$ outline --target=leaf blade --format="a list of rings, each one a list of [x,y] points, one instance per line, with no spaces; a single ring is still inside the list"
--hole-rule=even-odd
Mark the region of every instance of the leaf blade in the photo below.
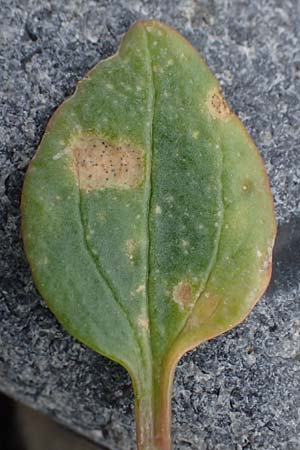
[[[222,97],[217,81],[194,49],[172,29],[156,21],[138,22],[126,35],[116,56],[97,65],[79,85],[75,93],[54,115],[47,129],[38,152],[26,176],[22,198],[23,232],[25,247],[37,286],[58,318],[70,332],[93,349],[122,364],[129,372],[133,381],[136,399],[138,447],[143,450],[168,450],[170,446],[170,396],[175,364],[183,353],[201,342],[225,331],[243,320],[269,281],[271,250],[276,230],[273,207],[266,174],[255,146]]]

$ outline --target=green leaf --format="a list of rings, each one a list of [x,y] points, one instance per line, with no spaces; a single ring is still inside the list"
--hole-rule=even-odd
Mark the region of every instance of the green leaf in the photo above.
[[[54,114],[27,172],[22,198],[23,234],[25,249],[36,285],[52,311],[69,332],[92,349],[122,364],[130,372],[135,392],[138,448],[142,450],[170,450],[170,400],[174,368],[183,353],[201,343],[228,330],[242,321],[265,290],[270,278],[272,249],[276,230],[272,200],[267,177],[261,158],[245,129],[223,99],[217,80],[191,45],[172,29],[156,20],[136,23],[127,33],[117,54],[95,66],[78,85],[76,91]]]

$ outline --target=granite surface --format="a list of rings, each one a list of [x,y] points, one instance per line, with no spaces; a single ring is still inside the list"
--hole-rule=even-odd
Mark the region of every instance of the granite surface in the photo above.
[[[87,349],[68,335],[55,320],[34,288],[21,243],[19,206],[22,183],[27,164],[34,153],[53,110],[73,91],[76,83],[97,61],[114,53],[124,32],[137,18],[158,18],[177,28],[200,50],[219,79],[229,103],[243,120],[262,153],[270,176],[279,228],[274,258],[273,278],[268,291],[243,325],[185,355],[176,372],[173,403],[173,424],[174,450],[300,450],[300,167],[299,162],[300,134],[300,5],[298,0],[189,0],[183,1],[105,0],[0,0],[0,283],[0,389],[9,395],[51,416],[113,450],[134,449],[133,399],[129,377],[122,368]]]

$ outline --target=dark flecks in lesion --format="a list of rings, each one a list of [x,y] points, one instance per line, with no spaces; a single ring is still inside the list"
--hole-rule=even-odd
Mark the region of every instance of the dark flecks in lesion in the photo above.
[[[94,135],[82,135],[73,140],[71,146],[73,157],[73,164],[78,180],[80,188],[88,192],[94,190],[109,188],[128,189],[136,187],[142,182],[144,175],[144,168],[142,151],[131,146],[127,145],[114,145]]]
[[[222,120],[224,120],[228,118],[231,113],[230,109],[228,105],[223,97],[221,91],[219,90],[215,90],[215,89],[211,91],[210,90],[207,101],[207,106],[211,115],[215,118]]]

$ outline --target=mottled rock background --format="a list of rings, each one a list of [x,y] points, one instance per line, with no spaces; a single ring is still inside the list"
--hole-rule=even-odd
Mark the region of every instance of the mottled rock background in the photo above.
[[[183,1],[105,0],[0,0],[0,309],[0,389],[9,395],[51,416],[113,450],[135,449],[132,393],[129,377],[122,368],[87,349],[68,335],[55,320],[34,288],[21,244],[19,206],[22,183],[26,167],[40,140],[47,122],[53,111],[74,89],[76,83],[97,61],[114,53],[123,34],[137,18],[158,18],[177,28],[200,50],[219,79],[229,103],[245,123],[264,157],[274,195],[279,231],[275,254],[273,278],[267,293],[243,325],[193,351],[183,358],[176,372],[173,403],[174,450],[300,450],[300,167],[299,163],[300,135],[300,3],[296,0],[189,0]]]

